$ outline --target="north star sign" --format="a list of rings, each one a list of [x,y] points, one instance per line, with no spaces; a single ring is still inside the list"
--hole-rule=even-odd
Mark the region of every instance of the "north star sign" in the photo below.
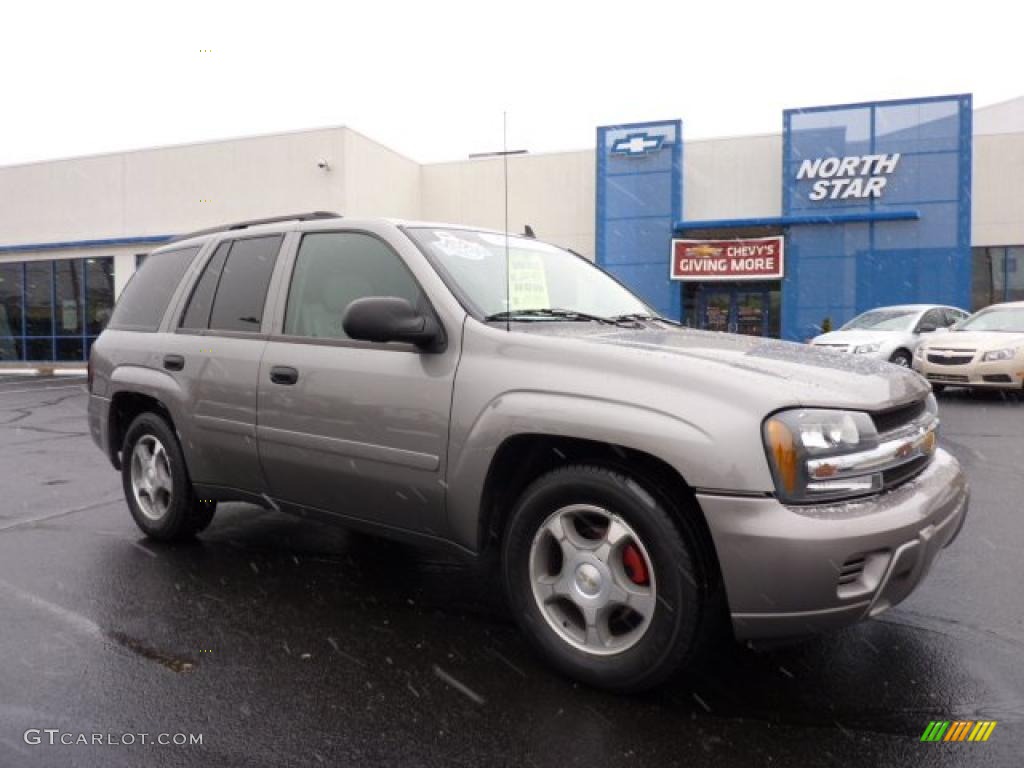
[[[880,198],[887,183],[887,176],[894,172],[901,157],[899,153],[894,153],[808,159],[803,160],[796,175],[797,181],[809,180],[813,181],[808,197],[811,201]]]

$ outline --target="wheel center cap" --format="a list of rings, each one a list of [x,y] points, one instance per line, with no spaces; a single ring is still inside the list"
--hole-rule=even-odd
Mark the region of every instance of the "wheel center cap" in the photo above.
[[[601,591],[602,585],[602,576],[599,570],[593,565],[589,563],[583,563],[576,568],[575,575],[575,579],[576,585],[580,592],[588,596],[595,596]]]

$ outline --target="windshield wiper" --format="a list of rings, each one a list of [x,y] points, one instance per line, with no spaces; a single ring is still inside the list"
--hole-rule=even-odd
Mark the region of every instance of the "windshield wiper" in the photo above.
[[[644,313],[628,313],[614,316],[609,319],[615,322],[638,321],[644,321],[661,320],[660,316]]]
[[[615,320],[574,310],[554,308],[539,308],[535,309],[529,309],[506,311],[491,314],[485,317],[485,321],[494,321],[515,320],[521,318],[552,318],[571,321],[582,322],[592,321],[607,324],[616,324]]]

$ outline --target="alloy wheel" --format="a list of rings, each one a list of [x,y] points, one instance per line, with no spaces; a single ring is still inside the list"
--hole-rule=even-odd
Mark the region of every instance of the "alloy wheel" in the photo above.
[[[641,640],[651,623],[657,602],[655,574],[649,554],[638,534],[623,518],[601,507],[586,503],[561,507],[547,518],[534,537],[530,548],[529,569],[533,596],[548,625],[564,640],[579,650],[596,655],[609,655],[626,651]]]

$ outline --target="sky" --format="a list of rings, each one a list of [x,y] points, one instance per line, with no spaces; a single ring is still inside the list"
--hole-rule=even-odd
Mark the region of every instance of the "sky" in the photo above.
[[[347,125],[420,162],[453,160],[503,147],[503,113],[507,114],[507,148],[543,152],[593,147],[597,125],[681,117],[686,139],[780,131],[783,108],[972,91],[978,107],[1024,94],[1019,54],[1020,14],[1012,3],[972,4],[907,0],[840,2],[743,2],[519,0],[508,2],[430,0],[423,2],[259,2],[49,2],[37,0],[5,7],[0,33],[0,165],[333,125]]]

